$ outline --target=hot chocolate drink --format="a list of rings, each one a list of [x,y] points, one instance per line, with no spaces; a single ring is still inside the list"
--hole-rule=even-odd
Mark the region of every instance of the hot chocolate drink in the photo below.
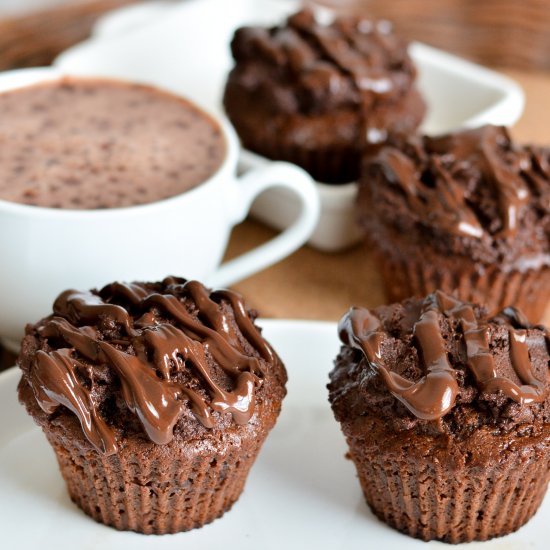
[[[71,77],[14,90],[0,94],[0,199],[35,206],[69,209],[91,209],[123,207],[154,202],[183,193],[206,181],[218,170],[226,154],[226,144],[220,127],[214,120],[186,100],[151,87],[108,80]]]

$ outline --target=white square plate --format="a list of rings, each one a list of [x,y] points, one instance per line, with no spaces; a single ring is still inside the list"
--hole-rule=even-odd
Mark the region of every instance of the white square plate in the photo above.
[[[55,64],[70,73],[112,76],[155,84],[186,96],[211,112],[222,113],[221,99],[227,74],[233,64],[228,45],[235,29],[245,24],[271,25],[278,22],[297,9],[299,2],[292,0],[188,0],[182,4],[174,5],[164,1],[135,6],[117,11],[99,22],[93,37],[63,53]],[[429,134],[441,133],[460,127],[473,127],[484,124],[512,125],[523,112],[524,96],[518,85],[507,77],[423,44],[413,43],[410,51],[419,71],[419,86],[428,104],[428,113],[421,130]],[[321,219],[309,243],[324,251],[337,251],[354,244],[360,237],[355,221],[353,205],[357,187],[353,183],[337,186],[318,183],[322,204]],[[298,206],[289,193],[272,189],[257,200],[252,211],[254,216],[279,229],[285,227],[294,219]],[[241,161],[244,170],[270,161],[244,150]]]
[[[82,550],[198,549],[279,550],[391,550],[452,549],[449,545],[433,541],[427,544],[397,532],[375,518],[366,505],[351,461],[345,459],[346,443],[331,412],[326,385],[333,360],[340,348],[334,323],[261,320],[257,323],[265,328],[263,333],[280,355],[289,373],[288,392],[281,415],[252,469],[243,494],[231,510],[221,518],[199,529],[175,535],[159,536],[120,532],[95,522],[78,509],[69,499],[54,456],[44,436],[17,401],[16,386],[20,376],[16,368],[0,375],[0,513],[0,546],[5,549]],[[550,518],[550,501],[548,496],[534,517],[516,533],[486,542],[455,546],[470,550],[542,550],[548,548],[547,525]]]

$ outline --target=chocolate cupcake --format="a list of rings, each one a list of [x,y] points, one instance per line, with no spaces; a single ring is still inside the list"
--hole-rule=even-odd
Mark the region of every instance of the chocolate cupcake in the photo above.
[[[65,291],[54,301],[53,314],[27,329],[18,363],[23,372],[18,395],[30,415],[41,426],[55,452],[72,501],[95,520],[118,529],[160,534],[189,530],[204,525],[228,511],[242,492],[248,472],[277,418],[285,392],[286,370],[254,323],[254,316],[245,306],[240,296],[230,291],[210,291],[196,281],[169,278],[160,283],[110,284],[98,292]]]
[[[510,307],[491,319],[480,306],[462,302],[439,291],[422,300],[412,299],[372,311],[353,307],[340,323],[339,330],[343,346],[330,376],[329,392],[331,405],[346,437],[365,497],[374,514],[394,528],[423,540],[437,539],[452,543],[485,540],[515,531],[533,516],[545,495],[550,475],[550,416],[548,336],[544,328],[530,325],[516,309]]]
[[[513,144],[505,127],[486,126],[439,137],[393,137],[377,154],[366,158],[358,198],[359,220],[373,249],[377,254],[389,301],[399,301],[410,296],[423,296],[438,289],[454,294],[461,299],[485,304],[492,313],[510,304],[517,306],[533,322],[540,321],[550,296],[550,149]]]
[[[419,124],[425,112],[425,105],[415,85],[416,70],[407,52],[407,44],[394,34],[389,22],[349,17],[338,18],[331,25],[320,25],[310,11],[302,11],[288,18],[285,25],[269,28],[247,27],[236,30],[231,46],[236,65],[229,74],[224,97],[225,108],[245,148],[272,159],[293,162],[308,171],[318,181],[337,183],[354,181],[359,177],[362,152],[367,143],[383,141],[389,131],[412,132]]]

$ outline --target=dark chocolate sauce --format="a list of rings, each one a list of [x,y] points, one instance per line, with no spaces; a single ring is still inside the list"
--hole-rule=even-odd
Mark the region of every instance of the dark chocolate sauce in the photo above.
[[[533,198],[547,192],[550,168],[542,150],[531,147],[518,147],[513,144],[505,127],[485,126],[474,130],[463,131],[439,137],[410,138],[408,142],[397,147],[384,147],[368,161],[369,170],[380,169],[391,185],[397,186],[404,195],[409,207],[423,224],[434,226],[459,236],[481,238],[487,231],[502,237],[510,237],[517,233],[525,209]],[[472,196],[476,186],[490,189],[490,196],[494,196],[500,217],[499,230],[494,230],[488,226],[491,217],[480,212],[481,205],[475,206]]]
[[[415,382],[407,379],[387,368],[380,348],[382,341],[387,334],[377,317],[365,308],[353,308],[340,320],[339,331],[342,342],[363,352],[369,364],[379,375],[393,395],[398,399],[417,417],[426,420],[437,420],[446,414],[454,406],[459,390],[455,370],[450,363],[441,330],[439,317],[443,316],[457,321],[465,347],[468,366],[480,391],[486,393],[500,393],[521,405],[543,401],[547,394],[545,385],[534,376],[526,340],[526,329],[531,327],[526,324],[518,328],[519,324],[524,322],[522,315],[513,308],[507,308],[498,321],[505,324],[507,318],[514,319],[515,327],[509,324],[509,343],[511,364],[522,384],[518,385],[509,379],[498,375],[493,355],[489,346],[488,325],[477,318],[471,305],[438,291],[425,299],[418,318],[412,329],[426,373],[422,378]]]
[[[36,355],[32,386],[37,400],[43,410],[49,414],[53,413],[59,405],[63,405],[76,414],[80,421],[84,434],[99,452],[109,454],[116,452],[117,447],[113,432],[98,413],[92,401],[89,393],[79,380],[75,372],[77,361],[73,358],[70,350],[63,349],[49,353],[38,351]]]
[[[255,348],[263,360],[273,364],[275,357],[270,347],[261,336],[247,312],[240,295],[227,290],[210,292],[201,283],[170,278],[164,281],[165,293],[152,292],[142,285],[114,283],[106,287],[98,294],[68,290],[62,293],[55,302],[54,314],[40,330],[42,337],[62,339],[68,346],[51,352],[38,351],[29,379],[37,400],[44,411],[50,414],[60,405],[64,405],[77,415],[87,438],[99,452],[109,455],[117,451],[114,433],[101,417],[95,406],[89,389],[79,379],[75,371],[80,364],[79,357],[98,365],[107,364],[120,380],[123,398],[129,410],[136,414],[152,442],[166,445],[173,437],[173,429],[188,401],[195,416],[207,429],[214,426],[212,411],[231,414],[236,424],[246,424],[254,414],[256,388],[262,383],[263,373],[260,361],[250,349]],[[198,392],[173,380],[172,373],[191,367],[199,376],[210,397],[208,401]],[[126,336],[108,342],[90,325],[106,324],[112,328],[119,325]],[[234,381],[232,390],[224,389],[216,382],[208,355]],[[195,304],[196,313],[192,314],[181,300],[181,296],[189,296]],[[165,323],[159,318],[161,314],[174,320],[174,324]],[[128,309],[111,301],[128,302]]]
[[[327,111],[340,107],[358,106],[365,138],[380,140],[385,136],[386,129],[372,117],[373,106],[379,101],[396,102],[409,91],[416,74],[413,64],[407,53],[406,44],[395,35],[391,26],[387,21],[376,21],[355,17],[340,17],[330,24],[320,24],[311,10],[305,9],[287,18],[287,24],[269,29],[258,27],[245,27],[238,30],[232,45],[233,53],[238,65],[244,60],[254,64],[256,74],[262,75],[262,65],[276,66],[279,83],[284,81],[294,88],[294,94],[272,92],[270,97],[281,110],[308,113]],[[254,73],[251,69],[247,74],[247,83],[255,79]]]
[[[294,69],[308,75],[309,87],[336,91],[341,85],[342,74],[350,79],[357,96],[356,102],[361,106],[362,132],[366,140],[373,142],[382,141],[386,135],[386,128],[374,126],[371,114],[374,103],[381,98],[387,99],[402,94],[403,81],[409,82],[414,77],[415,71],[409,62],[408,70],[411,74],[408,79],[403,76],[407,58],[405,46],[392,35],[392,27],[388,22],[354,18],[340,18],[330,25],[320,25],[311,11],[304,10],[287,19],[289,28],[285,35],[284,48],[291,60],[300,59],[299,66]],[[397,74],[396,66],[401,68],[400,80]],[[312,55],[312,47],[320,53]],[[400,63],[395,63],[397,57],[400,57]],[[287,39],[295,36],[294,40]]]

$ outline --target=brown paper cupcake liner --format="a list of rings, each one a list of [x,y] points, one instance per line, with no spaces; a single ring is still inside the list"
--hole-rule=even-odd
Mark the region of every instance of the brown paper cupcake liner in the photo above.
[[[314,150],[300,148],[296,146],[283,143],[269,142],[265,140],[255,140],[251,143],[244,139],[243,143],[245,147],[269,159],[289,162],[297,165],[304,169],[317,181],[323,183],[344,184],[358,180],[362,154],[360,150],[349,148],[318,148]]]
[[[152,459],[148,452],[122,453],[105,457],[92,451],[85,453],[77,446],[51,432],[46,434],[56,454],[62,475],[66,483],[71,499],[88,515],[97,521],[120,530],[130,530],[148,534],[164,534],[190,530],[211,522],[229,510],[242,493],[247,476],[262,443],[256,441],[245,450],[236,448],[222,454],[214,451],[206,457],[197,456],[193,459],[178,454],[172,461],[167,455]]]
[[[351,456],[356,466],[361,486],[368,504],[375,515],[390,526],[413,537],[425,540],[440,540],[450,543],[457,543],[486,540],[516,531],[532,517],[539,507],[546,492],[549,477],[547,459],[534,449],[511,452],[501,460],[481,468],[477,465],[458,473],[440,461],[427,459],[423,462],[407,456],[403,450],[402,455],[363,451],[359,441],[356,446],[350,441]]]
[[[550,268],[546,267],[536,270],[503,272],[495,266],[482,268],[478,265],[464,261],[460,266],[451,268],[447,265],[437,265],[425,258],[413,259],[402,259],[379,255],[379,261],[388,302],[398,302],[412,296],[423,297],[437,290],[452,294],[462,300],[484,304],[493,314],[508,306],[514,306],[521,310],[532,323],[540,322],[550,299]]]

